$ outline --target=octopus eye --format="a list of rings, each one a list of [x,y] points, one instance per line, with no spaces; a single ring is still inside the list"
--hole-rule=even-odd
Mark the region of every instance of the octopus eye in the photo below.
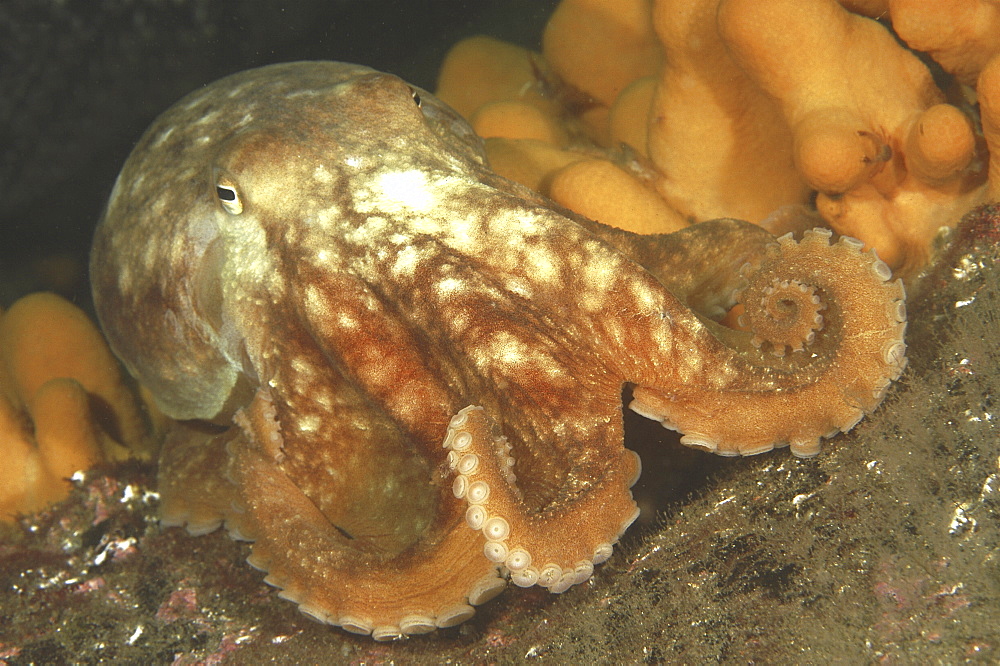
[[[422,105],[421,98],[416,90],[412,88],[410,88],[412,98],[419,109]]]
[[[243,212],[243,203],[238,191],[234,184],[227,178],[219,178],[216,183],[216,193],[220,203],[227,212],[233,215],[237,215]]]

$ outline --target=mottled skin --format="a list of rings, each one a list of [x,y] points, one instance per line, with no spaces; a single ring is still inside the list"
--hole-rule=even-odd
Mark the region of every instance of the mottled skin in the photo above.
[[[503,588],[507,573],[520,585],[543,584],[558,592],[587,578],[638,512],[628,489],[639,472],[636,457],[622,446],[622,388],[635,385],[636,410],[690,435],[685,443],[733,455],[790,443],[798,455],[814,455],[820,438],[848,428],[876,405],[903,367],[901,286],[885,282],[884,265],[854,246],[813,232],[800,245],[735,220],[706,223],[669,236],[638,237],[575,216],[489,171],[478,140],[452,110],[395,77],[350,64],[316,62],[278,65],[237,74],[191,94],[155,121],[126,163],[95,238],[91,267],[97,311],[113,348],[167,414],[179,420],[160,460],[164,522],[204,533],[225,522],[234,535],[255,540],[251,561],[305,611],[324,621],[384,639],[456,624]],[[734,289],[745,287],[748,315],[756,309],[809,320],[793,332],[736,332],[711,322],[732,305]]]

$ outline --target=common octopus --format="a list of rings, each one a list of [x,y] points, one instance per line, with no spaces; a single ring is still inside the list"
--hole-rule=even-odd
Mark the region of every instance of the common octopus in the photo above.
[[[682,443],[725,455],[750,455],[788,444],[796,456],[816,455],[821,439],[849,429],[876,407],[905,366],[903,287],[861,243],[820,229],[776,239],[757,226],[734,220],[709,221],[669,235],[639,236],[584,219],[491,172],[478,139],[457,114],[426,92],[366,67],[334,62],[302,62],[269,66],[229,76],[182,99],[150,126],[121,171],[96,234],[90,263],[97,312],[114,351],[175,423],[161,454],[162,523],[205,534],[223,523],[234,537],[255,541],[248,560],[306,614],[351,631],[389,639],[459,624],[512,581],[560,592],[587,579],[639,512],[629,490],[641,470],[638,457],[623,445],[622,398],[631,390],[630,409],[683,433]],[[715,322],[739,301],[744,331]]]

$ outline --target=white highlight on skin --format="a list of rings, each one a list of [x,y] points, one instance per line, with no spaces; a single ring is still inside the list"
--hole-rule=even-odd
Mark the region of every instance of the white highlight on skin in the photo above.
[[[331,184],[334,180],[334,176],[325,165],[317,165],[313,172],[313,178],[318,182],[325,184]]]
[[[529,274],[534,276],[536,280],[556,284],[560,278],[559,266],[559,262],[548,247],[539,247],[525,253],[525,259],[528,265]]]
[[[357,228],[344,232],[344,239],[349,242],[366,246],[374,246],[383,244],[391,222],[386,217],[374,215],[367,217]],[[407,245],[411,237],[399,233],[391,235],[388,239],[390,243],[398,245]]]
[[[523,342],[514,336],[504,332],[500,332],[496,334],[491,342],[493,349],[493,355],[501,362],[508,365],[516,365],[524,363],[527,350]]]
[[[417,248],[413,246],[405,246],[399,250],[392,268],[394,275],[398,278],[414,274],[418,265],[421,261],[421,251]]]
[[[318,319],[322,318],[328,312],[328,303],[323,294],[317,287],[309,285],[305,291],[305,308],[310,317]]]
[[[439,281],[437,285],[437,290],[440,296],[444,296],[451,293],[460,292],[466,288],[466,283],[462,280],[452,277],[448,277]]]
[[[609,257],[607,253],[597,251],[596,243],[589,243],[583,249],[583,255],[589,258],[583,265],[580,281],[587,288],[580,294],[579,303],[584,311],[597,311],[604,307],[608,293],[616,281],[620,270],[621,262],[616,258]]]
[[[268,247],[266,233],[262,225],[254,216],[245,214],[237,216],[228,216],[225,225],[219,227],[228,250],[223,279],[223,285],[232,285],[235,289],[239,285],[256,285],[267,281],[269,292],[277,299],[284,291],[284,282],[279,271],[274,271],[274,252]]]
[[[633,293],[636,299],[637,305],[644,310],[651,310],[659,308],[661,301],[658,294],[651,289],[649,285],[644,282],[638,281],[631,284]]]
[[[433,211],[437,205],[438,199],[434,186],[430,184],[426,173],[418,170],[408,170],[406,171],[388,172],[378,176],[373,184],[374,189],[379,190],[379,198],[383,200],[383,204],[394,202],[412,212],[429,213]]]
[[[322,422],[319,416],[314,414],[303,414],[296,420],[296,426],[300,432],[304,433],[311,432],[317,432],[322,424]]]
[[[359,325],[358,321],[351,315],[344,313],[339,313],[337,321],[340,328],[351,329],[357,328]]]
[[[335,206],[333,206],[319,210],[315,214],[315,223],[320,229],[327,230],[331,230],[336,223],[340,220],[340,213],[339,208]]]
[[[170,136],[175,130],[175,126],[172,125],[164,130],[157,136],[152,145],[153,148],[156,148],[162,145]]]

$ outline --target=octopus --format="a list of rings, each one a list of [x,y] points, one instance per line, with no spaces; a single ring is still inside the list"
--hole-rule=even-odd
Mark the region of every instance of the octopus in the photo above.
[[[490,171],[480,140],[456,113],[425,91],[367,67],[333,62],[298,62],[240,72],[192,93],[155,120],[124,165],[94,238],[91,269],[96,311],[114,352],[174,422],[159,460],[162,523],[202,535],[224,525],[232,537],[253,541],[248,561],[305,614],[382,641],[460,624],[510,583],[561,592],[588,580],[638,514],[630,489],[640,473],[640,460],[623,442],[623,406],[683,433],[682,443],[722,455],[750,455],[787,445],[797,457],[817,455],[821,439],[848,430],[878,405],[905,365],[904,289],[885,264],[855,240],[820,229],[778,239],[753,224],[728,219],[701,223],[668,235],[641,236],[587,220]],[[725,327],[717,321],[740,303],[742,326]]]

